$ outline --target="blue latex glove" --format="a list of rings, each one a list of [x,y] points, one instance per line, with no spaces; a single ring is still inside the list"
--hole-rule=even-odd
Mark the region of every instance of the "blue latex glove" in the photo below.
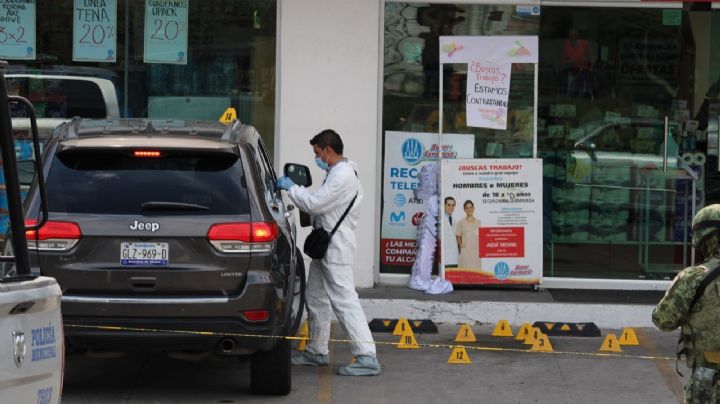
[[[278,178],[276,182],[276,186],[280,189],[288,191],[289,190],[294,186],[296,185],[292,180],[285,176],[281,176],[283,177]]]

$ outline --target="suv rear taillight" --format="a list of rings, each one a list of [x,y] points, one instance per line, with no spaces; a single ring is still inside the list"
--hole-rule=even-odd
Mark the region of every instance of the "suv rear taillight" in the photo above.
[[[267,252],[272,250],[274,243],[278,236],[278,229],[276,223],[272,222],[244,222],[242,223],[222,223],[212,225],[208,231],[207,237],[211,244],[219,251],[227,253]]]
[[[59,221],[47,221],[39,230],[26,230],[26,236],[29,248],[45,251],[67,251],[74,247],[79,241],[82,235],[79,225],[73,222]],[[34,225],[38,222],[34,220],[26,220],[26,226]]]

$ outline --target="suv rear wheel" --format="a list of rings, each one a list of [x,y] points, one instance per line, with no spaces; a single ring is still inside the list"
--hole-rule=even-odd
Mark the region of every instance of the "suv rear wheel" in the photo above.
[[[251,391],[256,394],[273,395],[288,395],[291,389],[291,345],[289,339],[280,339],[274,349],[270,351],[259,351],[253,354],[251,360]]]

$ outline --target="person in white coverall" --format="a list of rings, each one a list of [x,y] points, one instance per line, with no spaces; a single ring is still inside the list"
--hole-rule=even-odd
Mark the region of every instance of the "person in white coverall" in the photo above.
[[[355,362],[339,369],[338,374],[352,376],[380,375],[381,369],[376,357],[375,345],[364,313],[355,290],[352,264],[357,244],[354,231],[359,219],[358,207],[363,197],[363,191],[356,173],[356,165],[343,157],[343,144],[339,135],[333,130],[324,130],[310,140],[314,152],[316,164],[328,173],[321,187],[314,191],[295,184],[287,176],[277,179],[277,186],[287,191],[288,198],[301,210],[313,216],[314,227],[322,227],[330,233],[352,201],[356,197],[351,209],[332,237],[325,258],[313,259],[310,266],[305,294],[308,308],[309,342],[306,351],[292,357],[292,363],[297,365],[328,366],[328,341],[330,336],[331,316],[333,310],[341,326],[351,341],[351,352],[356,358]]]

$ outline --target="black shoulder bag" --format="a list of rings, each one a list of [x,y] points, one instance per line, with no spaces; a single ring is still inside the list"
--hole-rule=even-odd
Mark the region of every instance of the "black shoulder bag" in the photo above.
[[[325,257],[329,244],[331,238],[335,233],[352,207],[357,197],[357,193],[331,232],[329,234],[323,227],[314,228],[305,240],[303,250],[307,255],[313,259],[321,259]]]

